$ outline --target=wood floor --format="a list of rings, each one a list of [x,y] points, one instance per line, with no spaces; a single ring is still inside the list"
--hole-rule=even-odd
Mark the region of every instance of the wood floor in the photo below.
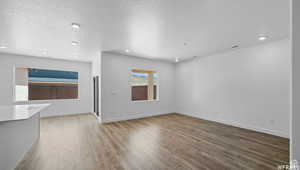
[[[259,170],[276,169],[278,165],[287,164],[289,160],[289,143],[288,139],[273,136],[203,120],[176,114],[172,114],[154,117],[121,122],[106,124],[99,124],[91,114],[84,115],[68,116],[42,119],[41,124],[41,136],[40,140],[27,155],[16,169],[19,170],[97,170],[124,170],[122,169],[134,170],[138,169],[145,170],[169,170],[208,169],[217,170],[234,169],[238,170],[247,169]]]

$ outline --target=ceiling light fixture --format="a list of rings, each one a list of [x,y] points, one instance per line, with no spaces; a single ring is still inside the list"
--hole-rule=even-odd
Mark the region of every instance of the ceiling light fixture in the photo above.
[[[47,54],[47,50],[42,50],[42,54],[45,55]]]
[[[79,29],[80,28],[80,24],[76,23],[72,23],[72,27],[76,29]]]
[[[177,56],[175,59],[175,62],[179,62],[179,58]]]
[[[79,42],[75,41],[71,41],[73,42],[71,43],[74,47],[75,46],[79,45]]]
[[[1,45],[0,48],[2,49],[6,49],[7,47],[3,45]]]
[[[268,37],[269,36],[262,35],[261,37],[260,35],[258,39],[261,41],[265,41]]]
[[[233,47],[232,45],[232,49],[240,47],[238,45],[234,45]]]
[[[128,49],[126,49],[125,52],[127,52],[127,53],[131,51]]]

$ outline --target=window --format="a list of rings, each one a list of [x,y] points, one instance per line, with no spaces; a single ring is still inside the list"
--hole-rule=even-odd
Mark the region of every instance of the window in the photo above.
[[[63,71],[55,70],[50,70],[30,68],[15,68],[15,101],[39,100],[62,99],[78,99],[78,72]]]
[[[133,69],[131,73],[131,87],[132,101],[158,100],[158,74],[154,71],[143,70]]]

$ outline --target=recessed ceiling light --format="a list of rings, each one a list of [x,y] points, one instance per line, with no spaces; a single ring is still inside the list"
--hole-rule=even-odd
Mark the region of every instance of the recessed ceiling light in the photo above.
[[[127,52],[127,53],[131,51],[128,49],[126,49],[125,52]]]
[[[234,48],[232,49],[240,47],[237,45],[235,45],[231,47]]]
[[[76,29],[79,29],[80,28],[80,24],[76,23],[72,23],[72,27]]]
[[[261,41],[265,41],[268,37],[269,36],[262,35],[261,37],[260,35],[258,39]]]
[[[47,54],[47,50],[42,50],[42,54],[45,55]]]
[[[75,46],[79,45],[79,42],[75,41],[71,41],[73,42],[71,43],[74,47]]]
[[[1,45],[0,48],[2,49],[6,49],[7,47],[3,45]]]
[[[177,56],[175,59],[175,62],[179,62],[179,58]]]

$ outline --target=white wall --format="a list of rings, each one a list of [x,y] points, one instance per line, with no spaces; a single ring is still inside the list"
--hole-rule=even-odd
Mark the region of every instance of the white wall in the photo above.
[[[252,47],[239,49],[224,53],[195,59],[177,64],[176,69],[176,110],[177,112],[201,118],[255,130],[285,137],[289,137],[290,103],[290,57],[290,40],[280,40],[282,41],[273,42]]]
[[[4,105],[13,104],[14,100],[13,96],[14,82],[14,67],[27,67],[47,69],[53,69],[71,71],[75,71],[79,72],[79,99],[54,100],[36,101],[29,101],[29,103],[51,103],[52,105],[43,112],[42,116],[49,116],[69,114],[88,113],[92,111],[92,85],[91,68],[91,64],[89,63],[71,61],[52,59],[48,59],[26,56],[15,55],[7,54],[0,54],[0,74],[1,78],[0,89],[0,105]]]
[[[174,112],[174,81],[175,65],[171,63],[159,61],[151,60],[116,54],[104,53],[102,55],[102,120],[105,122],[130,119],[135,118]],[[131,88],[130,84],[131,74],[130,74],[132,69],[140,69],[157,71],[159,75],[159,100],[155,101],[135,102],[131,101]]]
[[[292,146],[291,144],[292,150],[291,149],[292,158],[290,159],[295,159],[299,161],[300,161],[300,134],[298,131],[300,128],[300,47],[300,14],[300,1],[298,0],[293,0],[292,3],[292,56],[293,60],[292,77],[292,127]]]

